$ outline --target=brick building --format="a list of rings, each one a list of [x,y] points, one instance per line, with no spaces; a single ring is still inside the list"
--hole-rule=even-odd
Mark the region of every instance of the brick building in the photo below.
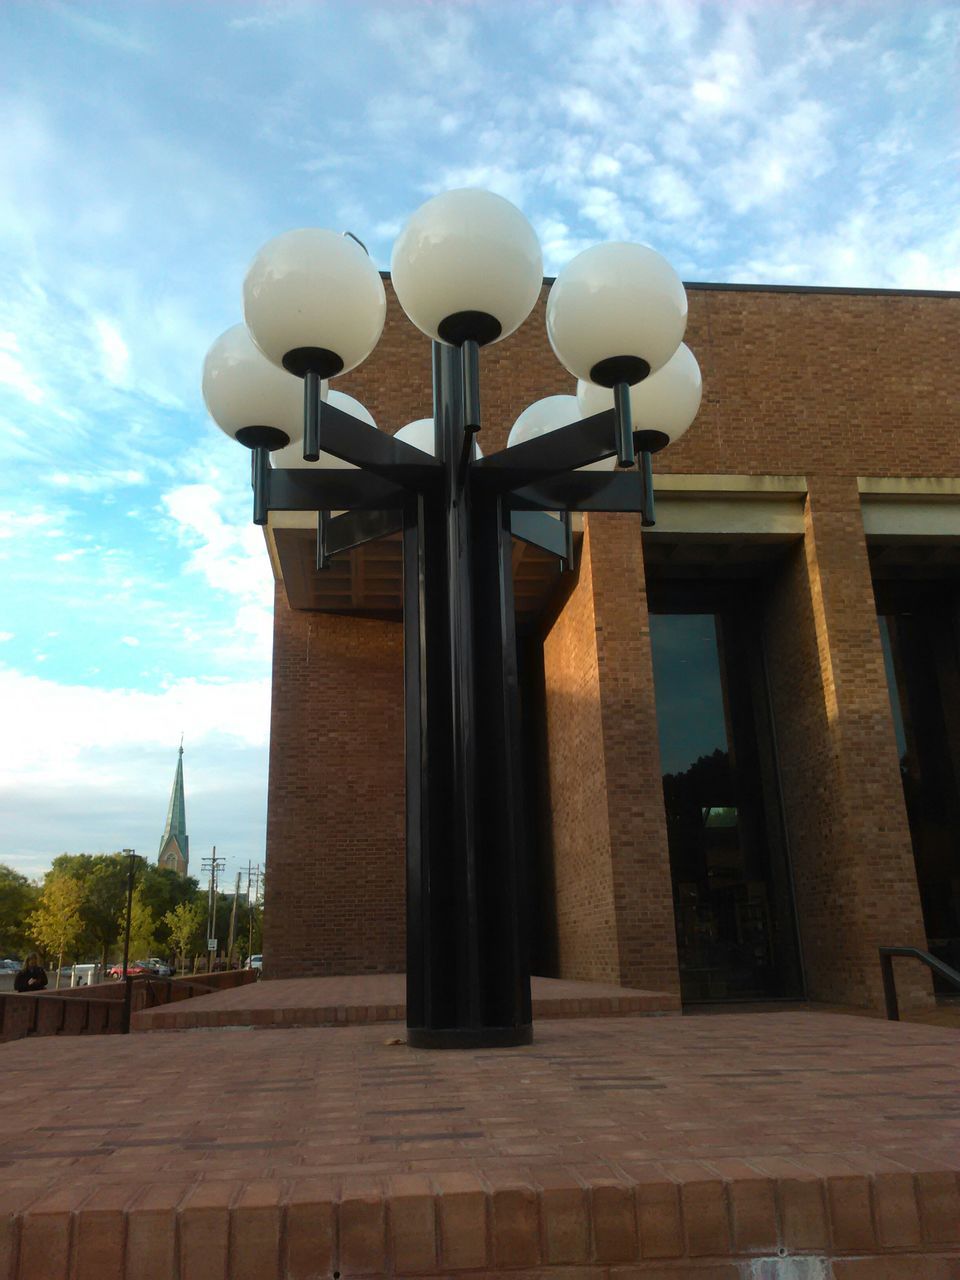
[[[690,285],[687,337],[705,377],[703,408],[686,438],[656,458],[657,525],[641,534],[638,516],[602,514],[581,518],[576,572],[518,542],[514,556],[525,747],[530,931],[534,972],[672,991],[687,1001],[798,997],[875,1007],[882,1001],[877,945],[917,945],[960,963],[960,364],[960,294]],[[267,849],[265,976],[398,971],[404,964],[404,772],[400,543],[369,543],[317,575],[309,516],[274,512],[266,533],[277,581]],[[542,303],[519,331],[482,354],[483,452],[501,447],[519,411],[537,398],[574,389],[546,342]],[[431,413],[430,346],[403,316],[388,285],[388,324],[373,357],[341,381],[389,432]],[[927,972],[911,964],[897,978],[904,1003],[930,1000]]]

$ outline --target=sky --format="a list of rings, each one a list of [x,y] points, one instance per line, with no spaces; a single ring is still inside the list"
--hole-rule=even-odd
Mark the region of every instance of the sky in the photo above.
[[[548,274],[597,240],[642,240],[666,254],[685,280],[960,290],[959,5],[933,2],[558,2],[228,3],[222,0],[106,4],[5,0],[0,9],[0,768],[0,861],[37,876],[58,853],[134,849],[156,858],[182,731],[192,871],[214,844],[232,873],[263,860],[270,691],[272,580],[261,532],[250,524],[249,458],[207,420],[200,394],[201,360],[214,337],[239,319],[242,276],[261,243],[284,230],[312,225],[356,232],[383,270],[403,221],[430,195],[455,186],[486,186],[519,204],[539,232]]]

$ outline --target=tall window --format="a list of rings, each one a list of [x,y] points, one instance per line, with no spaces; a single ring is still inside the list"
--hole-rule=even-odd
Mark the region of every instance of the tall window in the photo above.
[[[657,711],[682,990],[685,1002],[799,996],[801,983],[790,880],[783,835],[775,756],[755,599],[741,588],[692,583],[650,588],[651,628]]]
[[[899,584],[877,587],[881,634],[905,799],[929,950],[956,968],[960,968],[960,703],[960,663],[958,657],[956,610],[951,591],[942,584]]]

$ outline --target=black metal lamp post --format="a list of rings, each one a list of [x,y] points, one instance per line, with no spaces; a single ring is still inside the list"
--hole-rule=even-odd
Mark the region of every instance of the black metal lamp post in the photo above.
[[[523,842],[511,541],[514,535],[570,559],[569,512],[638,512],[647,525],[654,521],[649,454],[686,431],[700,404],[700,371],[681,341],[686,319],[686,293],[671,267],[644,245],[601,245],[578,256],[556,279],[547,305],[548,334],[560,361],[581,380],[580,401],[592,411],[582,418],[573,397],[549,396],[520,415],[505,450],[480,458],[474,441],[480,425],[479,349],[518,329],[540,295],[543,263],[533,230],[515,207],[491,193],[468,190],[437,196],[414,214],[395,245],[391,273],[398,298],[415,325],[433,340],[433,431],[426,440],[416,423],[391,437],[337,404],[323,381],[362,362],[378,341],[386,308],[382,282],[359,243],[323,230],[295,231],[268,243],[255,260],[244,287],[246,323],[224,333],[206,358],[203,395],[217,424],[253,451],[254,521],[264,525],[272,509],[318,512],[318,563],[372,539],[403,532],[407,868],[407,1019],[409,1044],[440,1049],[524,1044],[533,1036],[522,868]],[[279,467],[270,466],[268,453],[279,449]]]
[[[127,878],[127,893],[125,917],[122,969],[122,977],[124,984],[122,1027],[123,1033],[129,1033],[132,1003],[132,979],[128,971],[132,916],[132,903],[138,857],[133,849],[124,849],[122,853],[128,857]]]

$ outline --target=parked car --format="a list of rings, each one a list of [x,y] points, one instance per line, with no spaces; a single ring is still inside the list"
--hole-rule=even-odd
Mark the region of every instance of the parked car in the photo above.
[[[152,966],[155,974],[160,977],[172,977],[174,974],[174,969],[169,963],[157,957],[148,957],[146,963]]]
[[[127,974],[130,976],[156,976],[153,967],[146,961],[141,960],[137,961],[129,961],[127,965]],[[113,979],[121,979],[123,976],[123,964],[120,962],[111,967],[109,971],[109,977]]]
[[[0,972],[18,972],[21,967],[20,962],[14,959],[7,959],[0,960]]]
[[[263,959],[262,954],[253,954],[248,959],[247,964],[247,968],[259,971],[262,971],[262,963]]]

